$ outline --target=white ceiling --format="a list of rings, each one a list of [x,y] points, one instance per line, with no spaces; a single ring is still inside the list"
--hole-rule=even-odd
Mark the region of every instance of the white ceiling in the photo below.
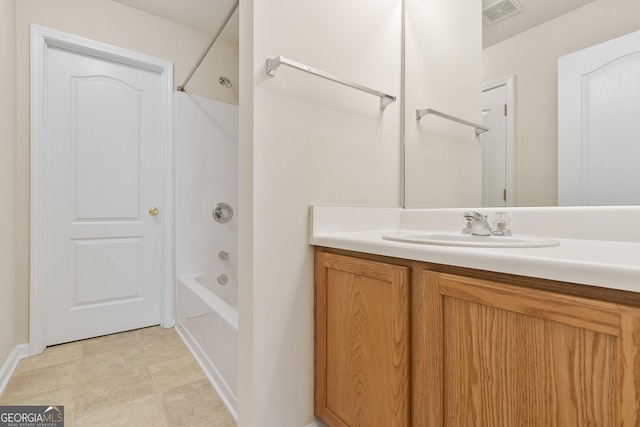
[[[233,0],[113,0],[118,2],[149,13],[156,15],[211,34],[215,33],[228,13],[233,4]],[[483,46],[486,47],[499,42],[547,21],[576,9],[595,0],[516,0],[523,6],[525,10],[490,26],[483,23]],[[238,43],[238,12],[236,11],[222,33],[220,37]],[[483,8],[492,4],[497,0],[482,0]],[[479,15],[478,19],[482,19]]]
[[[564,14],[570,12],[595,0],[515,0],[524,7],[524,10],[492,25],[487,25],[483,23],[483,48],[504,40]],[[482,6],[484,8],[496,2],[496,0],[483,0]]]
[[[113,0],[119,3],[177,22],[184,25],[213,35],[225,19],[234,3],[234,0]],[[238,17],[237,9],[219,36],[233,42],[238,43],[238,34],[239,30]]]

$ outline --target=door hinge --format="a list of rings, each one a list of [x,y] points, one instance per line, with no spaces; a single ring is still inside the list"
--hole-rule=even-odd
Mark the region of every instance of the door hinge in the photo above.
[[[507,197],[507,190],[505,189],[503,189],[503,199],[506,203]]]
[[[507,104],[504,104],[504,116],[507,116]]]

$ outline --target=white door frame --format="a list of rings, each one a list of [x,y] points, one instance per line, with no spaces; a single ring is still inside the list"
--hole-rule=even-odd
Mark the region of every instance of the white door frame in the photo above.
[[[516,178],[515,169],[515,118],[516,114],[515,105],[515,84],[516,76],[512,74],[483,84],[481,90],[482,92],[496,88],[504,85],[506,89],[506,102],[507,106],[506,127],[506,190],[507,194],[506,199],[506,206],[516,206],[515,185]]]
[[[163,169],[163,200],[160,209],[164,214],[163,232],[162,291],[162,307],[161,326],[170,328],[175,324],[174,303],[174,181],[173,70],[173,62],[94,41],[37,25],[31,25],[31,45],[30,58],[31,62],[30,81],[31,152],[30,171],[31,180],[30,201],[30,320],[29,351],[31,355],[40,354],[45,348],[44,326],[45,300],[45,232],[46,209],[45,198],[46,185],[45,178],[45,142],[46,51],[51,46],[124,64],[151,71],[160,74],[163,87],[162,104],[163,129],[162,133]]]

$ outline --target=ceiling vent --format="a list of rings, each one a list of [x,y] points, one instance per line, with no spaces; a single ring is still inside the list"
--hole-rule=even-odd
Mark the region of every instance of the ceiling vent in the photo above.
[[[516,14],[524,10],[523,6],[515,0],[500,0],[482,9],[483,20],[486,24],[491,25]]]

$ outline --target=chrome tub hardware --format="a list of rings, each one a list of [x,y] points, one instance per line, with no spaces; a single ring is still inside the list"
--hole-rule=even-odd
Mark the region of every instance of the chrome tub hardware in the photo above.
[[[219,258],[222,260],[228,260],[229,258],[229,254],[225,251],[220,251],[218,254]]]
[[[215,205],[212,211],[212,215],[215,220],[220,223],[225,223],[230,221],[233,216],[233,211],[232,207],[228,204],[223,202],[220,202]]]

